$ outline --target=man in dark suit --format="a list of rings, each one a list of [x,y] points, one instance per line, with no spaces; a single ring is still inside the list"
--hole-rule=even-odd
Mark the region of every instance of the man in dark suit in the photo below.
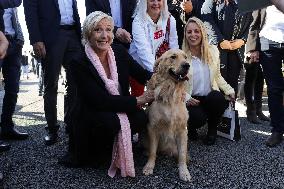
[[[26,21],[29,33],[30,41],[31,44],[37,57],[42,59],[43,63],[44,79],[44,107],[48,133],[44,138],[46,145],[53,145],[58,139],[57,131],[59,128],[57,121],[57,94],[59,74],[62,64],[66,70],[67,84],[67,94],[65,100],[65,110],[64,108],[65,115],[64,120],[68,127],[68,118],[71,107],[75,93],[74,85],[72,85],[72,77],[69,71],[69,62],[75,57],[80,55],[82,51],[80,40],[81,31],[80,20],[78,13],[76,0],[24,0],[24,6]]]
[[[19,87],[20,73],[21,64],[22,48],[24,43],[24,39],[20,24],[18,19],[17,12],[17,8],[6,8],[4,11],[3,17],[5,29],[4,30],[5,35],[9,42],[9,46],[8,48],[6,57],[3,59],[2,66],[5,88],[4,86],[5,94],[3,100],[3,104],[1,118],[1,136],[0,134],[1,139],[20,140],[26,139],[29,134],[20,132],[15,128],[12,119],[13,113],[14,113],[17,101],[17,95],[19,91]],[[17,2],[15,1],[10,4],[12,6],[19,6],[21,2]]]
[[[6,56],[9,43],[5,36],[4,35],[5,30],[3,17],[4,13],[4,9],[8,8],[15,7],[19,6],[21,4],[21,0],[1,0],[0,3],[0,67],[2,67],[3,59]],[[0,152],[6,151],[10,149],[10,145],[0,140]],[[3,188],[3,175],[0,171],[0,188]]]
[[[86,12],[87,15],[94,11],[101,11],[113,17],[115,23],[114,24],[114,34],[115,38],[114,43],[120,42],[121,43],[128,48],[131,41],[132,25],[132,21],[133,21],[132,17],[137,4],[137,0],[85,0]]]

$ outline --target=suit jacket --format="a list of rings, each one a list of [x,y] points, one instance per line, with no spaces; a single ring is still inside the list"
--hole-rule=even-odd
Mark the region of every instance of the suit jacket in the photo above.
[[[253,20],[250,26],[247,42],[245,48],[245,52],[256,51],[254,50],[260,51],[261,48],[260,43],[259,34],[264,24],[266,16],[266,8],[258,10],[257,10],[252,13],[253,19]]]
[[[243,39],[246,43],[248,34],[250,23],[251,25],[252,17],[251,12],[244,14],[238,14],[238,5],[232,1],[226,6],[224,0],[219,1],[211,0],[205,0],[202,6],[201,15],[206,24],[210,31],[208,31],[210,42],[213,44],[218,45],[224,40]],[[244,46],[240,47],[242,48],[237,49],[238,56],[240,61],[243,62],[244,58]]]
[[[120,0],[121,3],[122,19],[123,28],[131,34],[132,28],[132,16],[136,7],[137,3],[137,0]],[[109,0],[85,0],[86,12],[87,15],[94,11],[101,11],[111,16],[111,10]],[[115,25],[114,32],[115,33],[117,29],[117,28]]]
[[[57,40],[58,34],[60,27],[60,22],[61,18],[59,9],[58,0],[23,0],[24,6],[25,16],[27,27],[29,32],[29,36],[31,45],[37,42],[44,42],[46,48],[50,48],[55,41]],[[81,37],[81,31],[80,18],[78,13],[76,0],[73,0],[73,15],[75,23],[76,30],[78,34],[79,40]]]
[[[4,31],[4,21],[3,19],[4,9],[8,8],[12,8],[20,6],[20,5],[22,1],[23,0],[0,0],[0,31]]]
[[[212,56],[212,62],[211,62],[208,64],[210,73],[210,77],[211,85],[212,89],[215,90],[220,91],[220,88],[224,93],[226,95],[227,95],[235,93],[233,88],[228,84],[222,76],[220,72],[220,63],[219,52],[218,48],[214,45],[210,45],[209,48],[209,50]],[[192,79],[193,71],[192,67],[191,67],[188,75],[190,79],[189,82],[188,94],[191,96],[192,92],[192,85],[193,81]],[[189,62],[191,62],[191,56],[189,56],[188,59]]]

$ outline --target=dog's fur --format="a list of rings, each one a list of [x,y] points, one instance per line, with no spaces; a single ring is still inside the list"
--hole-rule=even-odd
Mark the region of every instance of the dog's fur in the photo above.
[[[189,63],[186,62],[186,54],[181,50],[170,50],[166,52],[155,62],[154,69],[154,73],[147,85],[147,89],[154,90],[155,99],[148,109],[149,117],[149,124],[147,125],[148,137],[146,149],[148,149],[148,155],[149,155],[147,164],[143,167],[143,173],[146,175],[152,174],[154,169],[157,152],[165,153],[171,156],[176,156],[178,160],[179,174],[181,180],[190,181],[191,177],[187,167],[187,141],[188,143],[187,128],[188,112],[184,100],[184,95],[186,91],[187,79],[187,75],[189,67]]]

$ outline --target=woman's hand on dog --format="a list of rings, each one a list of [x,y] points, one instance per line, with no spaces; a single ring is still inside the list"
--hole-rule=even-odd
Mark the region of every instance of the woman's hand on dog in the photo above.
[[[198,106],[200,102],[200,101],[194,98],[190,98],[187,102],[187,104],[185,105],[190,106]]]
[[[154,91],[152,90],[148,90],[144,92],[143,95],[142,95],[138,97],[136,97],[137,101],[137,105],[144,105],[144,104],[152,102],[154,99]]]

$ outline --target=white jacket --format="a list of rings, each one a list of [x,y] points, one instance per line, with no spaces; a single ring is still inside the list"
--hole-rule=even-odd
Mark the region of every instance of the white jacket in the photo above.
[[[155,26],[152,21],[153,20],[147,19],[141,19],[140,17],[136,16],[132,24],[132,32],[133,40],[130,46],[129,53],[141,66],[149,71],[153,72],[153,68],[155,61],[157,47],[164,41],[165,36],[162,37],[158,40],[154,40],[154,36],[153,34],[155,30]],[[174,17],[170,15],[170,25],[169,48],[172,49],[177,49],[179,48],[178,43],[178,39],[176,27],[176,21]],[[166,33],[166,29],[167,21],[169,19],[164,19],[160,18],[159,22],[158,20],[158,25],[160,24],[164,34]]]
[[[212,90],[216,90],[218,91],[222,90],[223,91],[225,95],[235,94],[235,92],[233,88],[229,85],[221,75],[220,70],[220,63],[219,52],[218,48],[214,45],[210,45],[209,48],[209,50],[212,56],[212,62],[208,64],[210,73],[210,77],[211,85]],[[192,82],[193,84],[192,78],[193,70],[191,66],[189,73],[188,72],[189,81],[189,85],[187,93],[186,100],[190,99],[191,98],[192,90]],[[189,55],[188,60],[188,61],[191,65],[191,58]]]

